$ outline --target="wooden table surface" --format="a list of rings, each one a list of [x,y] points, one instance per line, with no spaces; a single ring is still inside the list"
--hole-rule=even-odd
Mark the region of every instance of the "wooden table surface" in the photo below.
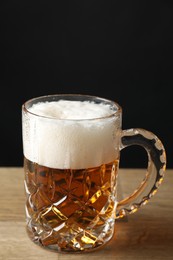
[[[22,167],[0,168],[0,222],[0,260],[38,260],[36,259],[47,260],[85,260],[88,256],[90,260],[105,260],[109,259],[124,260],[134,259],[133,260],[173,259],[173,172],[170,168],[166,170],[164,180],[155,196],[151,198],[150,202],[146,205],[141,207],[136,213],[130,215],[126,218],[117,221],[115,237],[103,248],[94,252],[85,254],[61,254],[45,250],[34,244],[28,237],[25,230],[25,215],[24,210],[25,198],[23,181],[24,176]],[[123,194],[126,195],[142,180],[145,170],[141,169],[121,169],[120,171],[121,185],[123,190]]]

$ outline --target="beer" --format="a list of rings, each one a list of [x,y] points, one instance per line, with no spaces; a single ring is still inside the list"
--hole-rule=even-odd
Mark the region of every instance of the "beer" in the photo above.
[[[117,142],[119,139],[114,136],[118,135],[118,131],[120,124],[120,118],[114,115],[117,107],[111,107],[110,104],[97,103],[86,101],[59,100],[48,102],[43,101],[35,103],[23,110],[23,140],[26,199],[26,209],[27,231],[30,238],[36,243],[44,247],[61,252],[82,252],[92,250],[105,244],[113,235],[116,206],[117,205],[116,194],[116,179],[119,160],[119,151]]]
[[[73,169],[55,169],[39,165],[24,158],[25,180],[25,184],[27,199],[26,206],[27,230],[30,237],[34,242],[54,250],[73,252],[86,251],[97,248],[109,241],[113,234],[113,228],[115,219],[116,197],[116,178],[118,166],[118,159],[113,162],[96,167],[85,169],[71,170]]]
[[[110,100],[92,96],[67,94],[68,95],[51,95],[34,98],[24,103],[22,107],[22,123],[23,143],[26,201],[25,207],[26,211],[26,226],[28,234],[31,240],[42,247],[59,252],[88,252],[101,247],[112,238],[115,228],[115,219],[137,211],[141,206],[146,204],[155,193],[161,183],[166,165],[165,149],[160,140],[153,133],[143,129],[137,128],[122,130],[122,109],[118,104]],[[140,145],[148,152],[148,167],[145,178],[134,192],[122,200],[117,201],[117,180],[120,156],[121,150],[132,145]]]

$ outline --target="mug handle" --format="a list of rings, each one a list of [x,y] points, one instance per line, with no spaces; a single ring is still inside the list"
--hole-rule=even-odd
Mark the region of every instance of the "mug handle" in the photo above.
[[[118,202],[117,207],[116,218],[120,218],[126,216],[124,215],[130,214],[135,212],[143,205],[145,205],[156,192],[162,182],[166,168],[166,155],[164,147],[162,143],[157,136],[150,132],[144,129],[138,128],[134,128],[132,129],[122,130],[120,147],[120,151],[125,148],[132,145],[138,145],[143,147],[146,151],[148,155],[148,165],[145,177],[137,189],[129,196],[125,198]]]

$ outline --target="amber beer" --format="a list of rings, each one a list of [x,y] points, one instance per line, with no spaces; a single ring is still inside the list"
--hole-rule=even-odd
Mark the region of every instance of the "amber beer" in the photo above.
[[[23,130],[24,160],[26,203],[27,232],[32,241],[44,247],[61,252],[83,252],[95,249],[103,245],[112,238],[114,230],[115,213],[117,204],[116,191],[116,181],[119,159],[119,151],[114,148],[117,146],[115,136],[118,131],[120,122],[120,118],[114,115],[116,108],[102,102],[98,103],[89,101],[51,100],[48,101],[36,99],[23,109]]]
[[[39,165],[30,161],[26,157],[24,161],[25,175],[25,180],[27,199],[26,207],[27,213],[27,230],[30,237],[33,241],[42,245],[56,250],[73,252],[74,251],[85,251],[96,248],[104,244],[109,241],[113,234],[113,229],[115,217],[116,197],[116,179],[118,164],[118,160],[108,164],[104,164],[98,167],[77,170],[65,169],[55,169]]]

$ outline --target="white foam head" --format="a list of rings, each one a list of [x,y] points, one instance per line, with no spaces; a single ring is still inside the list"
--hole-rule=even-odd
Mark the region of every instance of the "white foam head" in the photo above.
[[[53,168],[68,169],[78,169],[94,167],[98,166],[102,164],[111,162],[118,157],[117,143],[120,138],[115,138],[121,123],[119,116],[109,116],[116,112],[111,110],[111,105],[102,103],[98,104],[93,102],[85,101],[81,101],[59,100],[60,101],[44,102],[37,103],[28,109],[29,113],[23,110],[23,146],[24,154],[26,158],[41,165]]]

